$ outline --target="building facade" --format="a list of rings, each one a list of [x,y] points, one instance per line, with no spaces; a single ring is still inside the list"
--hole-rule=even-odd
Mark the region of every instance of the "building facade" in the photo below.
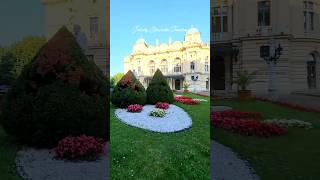
[[[184,85],[188,83],[190,91],[210,91],[210,51],[209,44],[202,42],[200,32],[195,28],[191,28],[186,33],[183,41],[178,41],[172,42],[170,37],[168,43],[159,45],[158,43],[154,46],[147,44],[144,39],[137,40],[133,47],[132,53],[128,56],[124,58],[124,68],[125,72],[131,70],[145,87],[147,87],[154,74],[157,69],[160,69],[161,71],[167,79],[169,86],[174,90],[182,90]]]
[[[219,91],[236,92],[238,88],[233,82],[237,71],[247,70],[248,71],[258,71],[249,88],[256,93],[267,93],[269,88],[269,83],[274,83],[277,91],[281,93],[291,93],[297,91],[320,90],[320,23],[319,18],[320,4],[320,0],[214,0],[211,4],[211,59],[213,66],[211,69],[213,82],[211,83],[213,91]],[[260,46],[276,47],[280,45],[282,48],[282,52],[274,71],[275,77],[272,81],[270,77],[271,72],[265,60],[260,57]]]
[[[49,40],[57,31],[57,30],[63,26],[66,26],[70,31],[74,33],[81,47],[84,49],[85,53],[89,59],[94,61],[104,74],[109,74],[109,56],[110,48],[109,41],[110,37],[109,26],[110,22],[109,17],[110,8],[109,10],[109,0],[42,0],[42,3],[45,8],[45,14],[46,36]]]

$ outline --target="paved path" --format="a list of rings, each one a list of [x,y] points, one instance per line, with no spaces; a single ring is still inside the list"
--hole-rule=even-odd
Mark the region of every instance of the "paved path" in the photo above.
[[[215,141],[211,141],[211,180],[259,180],[259,177],[255,174],[254,170],[250,167],[247,161],[240,159],[238,155],[231,150],[231,149],[220,144]]]
[[[53,159],[53,154],[46,150],[37,150],[29,148],[18,152],[17,156],[16,161],[18,172],[24,179],[29,180],[103,180],[109,180],[109,165],[108,148],[108,144],[106,147],[106,151],[99,160],[91,162],[82,161],[80,162],[73,162]]]

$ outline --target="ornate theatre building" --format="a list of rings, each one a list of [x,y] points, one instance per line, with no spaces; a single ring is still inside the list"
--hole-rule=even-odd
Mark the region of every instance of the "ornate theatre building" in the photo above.
[[[184,84],[189,84],[189,91],[209,91],[210,87],[210,62],[209,58],[210,54],[209,48],[209,44],[202,42],[200,32],[195,28],[191,28],[186,33],[183,41],[177,41],[173,42],[170,38],[168,44],[157,44],[154,46],[147,44],[144,39],[137,40],[133,47],[132,53],[128,56],[124,58],[124,68],[125,72],[131,70],[145,87],[147,87],[154,74],[157,69],[160,69],[167,79],[172,90],[182,90]]]
[[[256,93],[267,93],[271,81],[275,84],[276,90],[281,93],[291,93],[297,91],[311,91],[320,89],[320,21],[319,17],[320,5],[320,0],[214,0],[211,4],[211,45],[212,80],[211,85],[213,92],[216,91],[236,92],[238,87],[233,83],[237,71],[245,70],[258,72],[249,88]],[[263,47],[270,47],[270,55],[278,50],[279,57],[274,59],[276,62],[273,71],[270,71],[269,66],[263,57]],[[270,78],[270,72],[274,72],[275,76]]]

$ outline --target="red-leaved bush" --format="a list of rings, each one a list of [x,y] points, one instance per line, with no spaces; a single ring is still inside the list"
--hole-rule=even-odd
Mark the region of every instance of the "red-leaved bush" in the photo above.
[[[282,135],[285,131],[285,129],[275,124],[269,123],[265,123],[258,120],[262,117],[260,113],[250,112],[230,111],[226,111],[224,112],[212,112],[211,115],[211,122],[214,127],[216,127],[224,129],[232,132],[250,136],[268,137],[276,135]]]
[[[156,108],[163,109],[168,109],[169,107],[169,103],[161,102],[157,102],[155,106]]]
[[[104,152],[105,143],[106,143],[104,140],[97,138],[89,136],[83,135],[75,137],[70,136],[65,138],[58,142],[58,144],[56,148],[54,148],[54,151],[57,158],[67,159],[72,160],[96,160],[98,157],[98,155]]]
[[[129,105],[127,109],[128,112],[133,112],[133,113],[137,112],[141,112],[143,110],[143,106],[138,104],[132,104],[134,105]]]
[[[199,103],[199,102],[194,100],[190,97],[182,96],[178,96],[174,97],[175,101],[178,102],[185,104],[194,105],[200,104]]]

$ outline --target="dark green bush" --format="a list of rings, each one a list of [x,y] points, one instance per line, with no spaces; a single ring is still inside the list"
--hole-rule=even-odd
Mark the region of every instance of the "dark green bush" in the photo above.
[[[145,89],[141,83],[135,78],[134,74],[130,71],[128,71],[117,84],[114,88],[114,89],[111,96],[111,102],[117,107],[122,108],[126,108],[130,105],[133,104],[137,104],[144,105],[146,101],[146,94]]]
[[[107,81],[100,69],[93,62],[88,61],[72,34],[63,26],[55,35],[52,39],[47,42],[32,61],[28,64],[4,98],[1,117],[1,123],[8,134],[12,135],[22,142],[31,145],[43,147],[48,147],[55,146],[58,141],[67,136],[71,135],[75,136],[84,134],[102,138],[109,139],[109,131],[108,98]]]
[[[166,79],[163,75],[159,69],[157,69],[147,89],[147,103],[154,104],[155,104],[158,102],[162,102],[173,103],[174,99],[173,97],[173,93],[168,84]]]

